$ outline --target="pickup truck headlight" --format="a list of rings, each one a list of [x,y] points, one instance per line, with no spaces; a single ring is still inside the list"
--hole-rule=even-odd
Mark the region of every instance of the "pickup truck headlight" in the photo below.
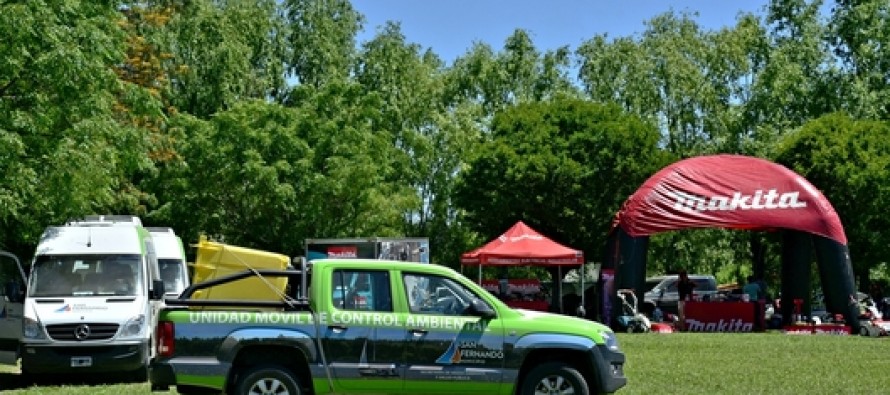
[[[599,333],[602,337],[607,348],[612,351],[618,351],[619,347],[616,335],[612,332],[604,331]]]
[[[139,315],[130,319],[124,324],[122,325],[119,336],[120,340],[126,339],[137,338],[141,339],[145,325],[145,315]]]
[[[40,322],[32,318],[26,317],[23,320],[23,335],[24,339],[31,340],[47,340],[46,335]]]

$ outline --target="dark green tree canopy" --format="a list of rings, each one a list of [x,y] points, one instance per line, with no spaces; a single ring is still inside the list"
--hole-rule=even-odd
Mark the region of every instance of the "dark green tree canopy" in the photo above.
[[[492,123],[491,135],[485,138],[468,162],[467,168],[459,174],[459,181],[455,194],[456,204],[464,211],[470,224],[481,233],[490,237],[496,236],[518,220],[524,220],[531,226],[561,242],[585,251],[588,257],[598,258],[612,219],[625,197],[631,194],[649,175],[668,162],[668,155],[657,146],[659,135],[654,126],[623,112],[617,105],[602,105],[575,99],[558,99],[551,102],[522,104],[497,113]]]

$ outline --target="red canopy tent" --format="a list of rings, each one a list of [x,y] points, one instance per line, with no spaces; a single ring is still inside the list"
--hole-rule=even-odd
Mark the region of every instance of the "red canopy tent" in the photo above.
[[[579,267],[584,263],[583,252],[562,245],[542,235],[520,220],[499,237],[478,248],[462,254],[461,259],[461,264],[470,266],[479,265],[479,283],[482,284],[481,271],[481,266],[518,266],[522,265],[556,267],[558,271],[557,278],[562,279],[562,267]],[[563,305],[560,301],[560,310]],[[557,285],[562,283],[558,280]]]
[[[461,265],[468,265],[517,266],[522,265],[545,266],[577,266],[583,264],[583,252],[562,245],[542,235],[519,220],[501,236],[478,248],[463,254],[461,258]]]

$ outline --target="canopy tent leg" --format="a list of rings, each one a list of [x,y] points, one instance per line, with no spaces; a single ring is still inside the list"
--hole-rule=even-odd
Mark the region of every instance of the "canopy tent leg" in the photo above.
[[[565,314],[563,303],[562,288],[562,279],[561,266],[557,266],[558,272],[558,277],[557,281],[559,281],[559,285],[560,285],[558,289],[559,291],[559,311],[563,314]]]

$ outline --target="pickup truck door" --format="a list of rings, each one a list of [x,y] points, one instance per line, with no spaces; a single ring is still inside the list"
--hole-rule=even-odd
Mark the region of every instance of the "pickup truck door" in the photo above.
[[[489,318],[466,315],[471,300],[479,297],[469,289],[449,278],[419,273],[403,273],[402,277],[408,303],[408,313],[405,317],[405,328],[409,339],[406,343],[405,388],[407,393],[433,394],[438,393],[499,393],[503,379],[505,363],[503,322],[497,317]]]
[[[338,270],[333,272],[331,288],[333,295],[325,310],[330,312],[321,328],[324,351],[338,392],[354,394],[367,393],[397,393],[402,391],[402,371],[400,367],[403,356],[404,339],[398,340],[399,349],[394,349],[391,344],[381,348],[381,336],[386,337],[393,327],[397,326],[397,317],[393,311],[389,271],[379,270]]]
[[[25,274],[17,257],[10,253],[0,250],[0,364],[8,364],[13,365],[17,364],[19,343],[22,333],[23,304],[21,296],[25,288]],[[21,291],[19,295],[12,295],[8,293]]]

